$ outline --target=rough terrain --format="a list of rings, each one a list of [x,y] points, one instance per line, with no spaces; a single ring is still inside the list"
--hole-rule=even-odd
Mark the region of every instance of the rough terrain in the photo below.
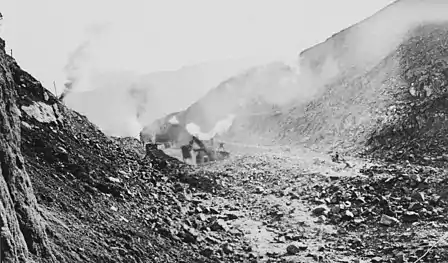
[[[233,255],[220,254],[219,246],[233,235],[221,231],[216,219],[201,222],[194,211],[198,196],[204,196],[204,189],[208,191],[217,187],[213,180],[196,175],[190,168],[156,150],[143,157],[145,151],[136,139],[107,137],[85,117],[68,109],[31,76],[20,68],[14,59],[5,54],[3,42],[0,51],[2,74],[2,150],[1,204],[0,208],[1,228],[2,262],[104,262],[199,262],[232,261]],[[217,253],[212,257],[200,255],[207,242],[199,232],[203,226],[211,226],[220,240],[214,245]]]
[[[229,226],[235,227],[244,233],[243,237],[248,238],[252,253],[259,258],[259,262],[414,262],[420,258],[421,262],[445,262],[448,258],[447,212],[448,208],[446,201],[448,197],[446,173],[446,169],[409,164],[403,165],[346,157],[338,161],[328,155],[318,153],[308,150],[288,150],[278,147],[261,147],[231,143],[226,147],[242,154],[223,162],[207,165],[198,169],[209,174],[221,173],[219,183],[224,188],[216,192],[223,198],[214,198],[205,203],[219,209],[222,208],[232,210],[233,220],[229,220]]]
[[[443,169],[417,165],[399,166],[391,164],[363,167],[367,160],[350,159],[346,162],[333,162],[328,155],[282,147],[254,147],[250,145],[228,144],[234,154],[230,160],[195,168],[186,166],[155,148],[147,153],[137,140],[128,138],[108,138],[83,116],[66,108],[27,73],[21,70],[13,59],[2,53],[2,64],[11,84],[2,86],[2,91],[10,91],[18,107],[10,113],[16,126],[21,124],[19,144],[24,161],[8,165],[27,171],[34,191],[27,191],[37,201],[35,218],[39,218],[45,230],[39,250],[33,250],[32,241],[39,240],[34,236],[28,236],[24,228],[15,232],[18,239],[7,239],[8,232],[2,232],[2,241],[19,248],[23,239],[28,246],[19,255],[3,253],[2,257],[8,262],[29,262],[31,258],[38,262],[337,262],[352,262],[363,260],[370,262],[403,262],[407,258],[415,260],[428,250],[423,262],[442,262],[447,259],[446,239],[441,239],[446,229],[445,174]],[[19,224],[26,224],[19,210],[15,210]],[[29,224],[34,232],[40,229]],[[7,211],[2,207],[2,216]],[[9,229],[14,229],[8,220]]]
[[[108,137],[85,117],[67,108],[30,75],[22,70],[13,58],[5,54],[3,41],[0,42],[1,95],[0,180],[0,235],[2,260],[9,263],[24,262],[397,262],[448,262],[448,183],[446,167],[446,138],[447,52],[448,26],[444,23],[431,23],[413,28],[389,50],[378,60],[372,59],[351,71],[343,70],[338,79],[327,72],[327,59],[333,52],[322,45],[302,53],[307,59],[301,63],[312,65],[311,74],[331,76],[317,97],[307,104],[297,107],[289,104],[282,109],[254,98],[228,137],[240,142],[225,141],[232,154],[231,159],[198,167],[188,166],[180,162],[172,150],[166,150],[172,157],[149,145],[146,150],[137,139]],[[286,75],[285,88],[291,87],[294,78],[290,68],[273,63],[276,81]],[[245,83],[252,88],[259,82],[251,74],[266,74],[264,70],[249,71],[249,79],[234,79],[228,83]],[[346,32],[326,41],[337,50],[350,35]],[[338,150],[353,155],[347,156],[322,151],[327,149]],[[345,52],[342,64],[354,63]],[[215,123],[207,116],[198,116],[207,124]],[[223,109],[211,119],[226,117]],[[397,3],[416,3],[420,1],[408,0]],[[266,114],[251,114],[267,110]],[[366,67],[366,72],[356,71]]]
[[[176,114],[183,125],[193,121],[206,132],[219,120],[230,114],[236,114],[236,119],[226,139],[241,142],[289,145],[312,147],[320,151],[332,150],[349,153],[364,153],[380,157],[388,150],[388,157],[397,159],[398,155],[411,162],[423,164],[425,159],[440,158],[447,147],[443,137],[446,124],[444,107],[447,79],[447,22],[444,15],[448,9],[446,2],[439,0],[401,0],[394,3],[370,17],[332,36],[325,41],[300,53],[298,70],[278,62],[246,72],[224,82],[183,112]],[[402,148],[398,151],[393,150],[399,143]]]

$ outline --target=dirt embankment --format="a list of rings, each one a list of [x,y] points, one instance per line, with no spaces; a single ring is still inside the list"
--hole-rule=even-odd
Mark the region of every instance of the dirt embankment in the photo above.
[[[222,221],[222,211],[210,208],[206,209],[201,203],[220,188],[213,176],[205,177],[155,148],[142,158],[142,147],[133,139],[108,138],[84,116],[67,108],[30,75],[22,70],[13,58],[6,55],[1,41],[0,56],[2,103],[0,110],[1,121],[1,151],[0,206],[2,254],[2,262],[92,262],[238,262],[247,257],[242,253],[225,253],[221,246],[230,242],[239,244],[234,234],[225,231],[225,225]]]

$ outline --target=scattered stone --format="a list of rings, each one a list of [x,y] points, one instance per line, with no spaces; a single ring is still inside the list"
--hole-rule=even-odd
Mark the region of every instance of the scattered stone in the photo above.
[[[354,217],[353,213],[347,210],[346,210],[344,214],[344,218],[347,220],[350,220],[354,218]]]
[[[403,221],[409,223],[416,222],[420,219],[420,215],[417,213],[413,211],[407,211],[403,214],[403,218],[402,216]]]
[[[43,102],[33,102],[28,106],[22,106],[21,109],[29,116],[42,123],[48,123],[55,122],[58,120],[55,116],[53,108],[49,105]]]
[[[211,230],[216,231],[221,231],[219,230],[228,231],[230,229],[226,222],[222,219],[218,219],[214,221],[210,227]]]
[[[326,205],[319,205],[318,207],[314,208],[312,212],[313,212],[313,214],[317,216],[324,215],[328,214],[329,209],[328,208]]]
[[[327,217],[323,215],[320,215],[317,220],[317,223],[325,223],[327,219]]]
[[[299,249],[299,250],[304,251],[308,249],[308,246],[306,244],[302,243],[298,243],[297,245]]]
[[[331,208],[331,213],[336,214],[338,214],[341,210],[340,206],[338,205],[336,205]]]
[[[380,224],[387,226],[391,226],[398,225],[400,223],[399,220],[393,217],[386,215],[383,214],[380,221]]]
[[[227,243],[223,245],[222,248],[224,253],[229,254],[233,253],[234,251],[233,247],[229,244]]]
[[[295,255],[299,253],[300,251],[299,247],[295,246],[297,245],[292,244],[290,245],[288,245],[286,249],[288,254],[291,255]]]
[[[239,213],[235,212],[225,212],[224,215],[225,216],[225,220],[235,220],[239,218]]]
[[[115,183],[119,183],[122,181],[120,179],[112,177],[107,177],[107,179],[111,182]]]
[[[334,181],[337,180],[341,179],[340,178],[340,176],[338,175],[330,175],[329,178]]]
[[[425,202],[425,197],[423,192],[416,192],[412,194],[411,197],[414,200],[422,203]]]
[[[377,257],[379,256],[372,258],[371,261],[373,263],[378,263],[383,262],[383,258],[381,257]]]
[[[282,236],[275,237],[274,240],[278,242],[279,243],[285,243],[286,241],[286,237],[282,235]]]
[[[352,221],[356,224],[360,224],[364,222],[365,220],[362,218],[356,218]]]
[[[317,204],[322,205],[326,203],[326,201],[322,199],[316,198],[315,197],[314,202]]]
[[[417,202],[414,202],[410,204],[408,208],[409,211],[418,211],[424,207],[421,203]]]
[[[395,260],[394,263],[404,263],[408,262],[406,257],[404,253],[402,252],[400,252],[396,254],[394,260]]]
[[[200,254],[204,256],[209,258],[210,257],[212,256],[214,252],[212,248],[208,247],[206,248],[202,250],[201,250]]]
[[[260,194],[261,194],[265,193],[265,189],[263,187],[259,186],[258,185],[255,189],[255,193]]]
[[[120,216],[120,221],[123,221],[127,223],[130,221],[122,216]]]
[[[216,244],[220,243],[221,241],[211,236],[206,236],[206,238],[205,238],[208,242]]]

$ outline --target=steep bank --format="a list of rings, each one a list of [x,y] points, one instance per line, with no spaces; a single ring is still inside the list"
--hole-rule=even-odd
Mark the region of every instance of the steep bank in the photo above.
[[[405,41],[393,52],[367,73],[355,78],[341,78],[337,82],[327,85],[326,93],[318,99],[303,107],[297,107],[289,114],[287,124],[283,128],[286,132],[285,137],[304,141],[310,146],[314,146],[318,149],[336,149],[341,150],[373,153],[378,157],[396,152],[396,157],[405,154],[410,161],[416,160],[413,155],[432,155],[444,150],[446,142],[437,140],[435,135],[443,131],[446,124],[444,117],[443,102],[446,96],[446,50],[444,43],[448,37],[447,30],[447,24],[429,24],[415,28],[410,33],[409,38]],[[431,151],[426,151],[432,147],[438,148]],[[409,152],[411,147],[415,153]]]
[[[212,174],[206,177],[156,149],[150,149],[144,159],[139,141],[129,138],[110,138],[105,135],[85,117],[67,108],[30,75],[22,70],[14,59],[5,54],[3,41],[1,41],[0,56],[2,102],[0,109],[1,122],[0,153],[1,171],[0,184],[1,262],[192,262],[241,261],[242,254],[227,254],[222,251],[221,244],[228,242],[238,243],[232,234],[223,230],[216,221],[221,211],[201,212],[202,201],[220,188]],[[201,255],[204,248],[211,250],[212,254]],[[206,239],[212,235],[215,239]]]
[[[193,122],[208,129],[224,114],[235,113],[237,117],[228,135],[229,139],[254,143],[274,143],[304,145],[320,151],[336,150],[348,153],[368,153],[378,157],[391,157],[392,152],[396,151],[395,157],[405,154],[410,161],[437,158],[441,160],[445,142],[429,138],[444,124],[440,107],[432,107],[443,104],[445,93],[445,55],[446,24],[443,15],[448,9],[448,4],[438,0],[425,1],[403,0],[390,5],[373,16],[333,36],[326,41],[301,53],[299,71],[277,65],[258,70],[259,74],[254,74],[257,70],[238,76],[224,83],[179,115],[185,123]],[[238,105],[238,99],[246,93],[253,94],[249,103]],[[419,145],[413,154],[408,151],[415,144]],[[282,90],[285,79],[289,81],[284,94]],[[269,100],[274,93],[280,99]],[[429,148],[433,149],[424,156],[423,152]]]
[[[2,261],[7,262],[31,262],[34,260],[41,260],[47,262],[57,262],[50,242],[47,236],[47,231],[46,224],[43,222],[33,190],[30,179],[30,175],[24,165],[25,161],[21,151],[20,116],[20,110],[17,106],[16,101],[17,97],[16,84],[11,71],[11,67],[14,68],[9,57],[4,52],[5,45],[4,41],[0,39],[0,66],[1,71],[0,80],[1,90],[0,99],[2,102],[0,108],[1,127],[0,146],[0,170],[2,175],[0,178],[0,225],[1,231],[0,241],[2,245],[1,254]],[[29,84],[34,86],[34,82]]]

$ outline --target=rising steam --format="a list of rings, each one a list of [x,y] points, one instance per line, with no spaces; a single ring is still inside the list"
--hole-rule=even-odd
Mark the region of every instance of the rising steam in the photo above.
[[[171,79],[178,79],[177,75],[149,77],[144,74],[156,70],[151,67],[154,59],[163,64],[160,68],[166,68],[169,63],[165,61],[173,57],[182,57],[181,51],[176,50],[174,43],[171,55],[161,55],[150,48],[161,44],[156,41],[162,32],[147,32],[144,25],[120,20],[115,24],[103,25],[90,30],[85,42],[74,51],[69,60],[66,69],[69,82],[65,100],[68,106],[85,114],[101,128],[109,133],[124,136],[137,136],[142,127],[170,113],[183,110],[205,94],[210,89],[218,86],[219,82],[236,75],[227,85],[220,85],[225,92],[206,103],[200,103],[202,109],[196,112],[205,112],[201,118],[209,121],[207,125],[193,121],[192,125],[209,128],[222,117],[257,99],[276,106],[293,105],[306,103],[322,93],[327,83],[344,74],[355,76],[369,70],[397,47],[412,26],[429,21],[446,20],[446,0],[408,0],[400,1],[361,23],[341,32],[324,43],[302,52],[296,66],[276,64],[256,69],[245,75],[237,74],[244,68],[234,69],[232,74],[219,75],[198,91],[196,83],[191,82],[187,86],[185,81],[170,84],[172,89],[159,86],[160,78]],[[209,75],[208,72],[201,72],[201,76]]]
[[[228,131],[232,125],[235,118],[235,114],[229,114],[226,118],[221,120],[217,122],[213,128],[213,129],[206,133],[201,131],[201,130],[200,126],[199,126],[194,123],[190,123],[186,125],[186,128],[188,132],[192,135],[197,136],[199,139],[204,140],[209,140],[214,137],[218,135],[222,135]]]
[[[179,122],[176,117],[177,116],[172,116],[174,117],[170,118],[168,122],[171,124],[179,124]]]
[[[223,80],[235,74],[241,70],[259,63],[258,59],[246,59],[234,60],[189,66],[176,71],[167,71],[148,73],[154,70],[152,59],[156,57],[160,61],[165,61],[151,49],[153,39],[148,39],[144,31],[128,30],[142,25],[126,24],[106,24],[91,28],[88,32],[86,40],[73,51],[69,58],[65,69],[67,76],[66,88],[62,96],[68,106],[84,114],[108,134],[120,136],[137,136],[143,127],[172,112],[184,110],[202,96],[210,89],[215,87]],[[167,65],[159,65],[163,69]]]

